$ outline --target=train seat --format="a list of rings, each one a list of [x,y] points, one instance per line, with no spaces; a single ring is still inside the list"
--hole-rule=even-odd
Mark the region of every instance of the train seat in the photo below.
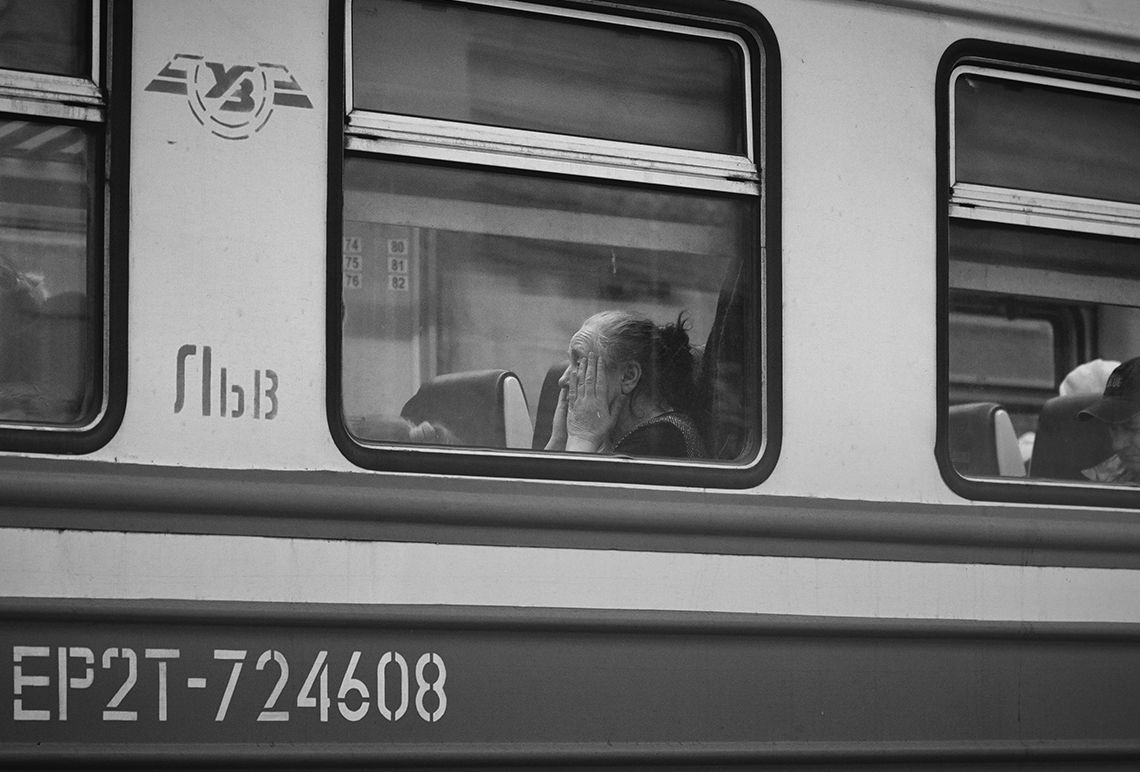
[[[439,375],[423,384],[402,409],[401,416],[414,423],[427,421],[444,427],[456,436],[460,444],[483,447],[508,448],[530,448],[533,433],[524,388],[514,372],[498,369],[478,371],[468,371]]]
[[[1101,395],[1094,394],[1051,398],[1043,407],[1039,417],[1030,469],[1031,474],[1035,477],[1068,480],[1086,480],[1081,470],[1094,466],[1112,455],[1112,444],[1105,424],[1095,420],[1081,421],[1076,418],[1080,411],[1098,399]]]
[[[1007,411],[996,403],[983,402],[951,406],[949,413],[949,444],[952,463],[959,474],[970,476],[993,476],[1022,477],[1027,473],[1020,454],[1017,437]]]
[[[535,450],[540,450],[544,449],[551,435],[554,415],[556,409],[560,391],[559,380],[566,368],[566,362],[551,365],[545,374],[539,394],[531,448]]]

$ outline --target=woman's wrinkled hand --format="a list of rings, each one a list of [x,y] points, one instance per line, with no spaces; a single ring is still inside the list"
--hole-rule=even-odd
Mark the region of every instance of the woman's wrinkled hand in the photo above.
[[[606,370],[595,352],[590,352],[587,356],[580,359],[577,368],[571,370],[567,395],[566,426],[567,439],[566,450],[580,452],[597,452],[604,448],[621,411],[625,395],[620,395],[611,405],[608,400],[608,382]]]
[[[409,439],[413,442],[423,444],[446,445],[456,445],[461,444],[457,439],[446,427],[435,425],[427,421],[409,427]]]
[[[552,431],[545,449],[549,451],[566,451],[567,437],[568,384],[560,387],[559,397],[552,422]]]

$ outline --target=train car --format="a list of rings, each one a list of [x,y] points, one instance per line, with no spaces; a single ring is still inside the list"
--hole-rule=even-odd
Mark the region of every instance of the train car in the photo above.
[[[1140,315],[1140,9],[1129,0],[5,0],[0,3],[0,647],[0,766],[7,768],[659,768],[1128,769],[1140,765]]]

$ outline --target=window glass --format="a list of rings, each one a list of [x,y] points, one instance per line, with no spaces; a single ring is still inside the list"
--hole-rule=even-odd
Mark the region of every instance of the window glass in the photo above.
[[[1098,85],[1083,78],[1064,81],[1054,75],[984,73],[971,66],[953,82],[955,184],[950,196],[948,360],[949,390],[948,442],[950,460],[958,474],[973,478],[1025,478],[1039,482],[1091,483],[1120,487],[1140,484],[1140,353],[1140,229],[1134,205],[1140,203],[1140,136],[1136,95],[1119,84]],[[978,196],[970,183],[1006,189],[1000,196]],[[1094,207],[1079,198],[1101,199]]]
[[[96,197],[93,190],[94,146],[101,131],[27,120],[0,119],[0,421],[69,424],[80,422],[92,408],[95,397],[95,352],[90,314],[90,288],[95,280],[89,260]]]
[[[723,39],[675,34],[642,26],[615,25],[451,3],[369,0],[353,3],[353,103],[358,109],[724,153],[745,152],[742,51],[738,44]]]
[[[707,354],[719,311],[729,303],[742,255],[753,255],[757,200],[753,198],[395,162],[350,155],[345,168],[344,233],[343,403],[348,430],[360,441],[406,440],[410,400],[424,384],[443,375],[502,369],[517,375],[525,401],[523,430],[515,439],[490,437],[473,425],[464,436],[465,415],[438,416],[453,434],[444,444],[544,447],[541,430],[548,373],[565,369],[570,338],[588,316],[605,309],[631,309],[663,324],[686,312],[691,343]],[[731,369],[720,342],[707,364],[701,430],[715,446],[708,455],[732,461],[747,450],[735,426],[755,430],[752,415],[744,413],[746,380],[754,377],[756,341],[742,340],[736,343],[750,358]],[[736,313],[743,319],[755,313],[750,297],[740,298],[749,307]],[[741,322],[736,334],[746,336],[748,328]],[[712,370],[713,358],[726,366]]]
[[[958,77],[954,85],[956,181],[1140,204],[1140,98],[1119,96],[1119,90],[1108,93],[1051,86],[1022,80],[969,74]]]
[[[0,68],[79,77],[89,75],[91,59],[91,0],[4,0],[0,5]]]

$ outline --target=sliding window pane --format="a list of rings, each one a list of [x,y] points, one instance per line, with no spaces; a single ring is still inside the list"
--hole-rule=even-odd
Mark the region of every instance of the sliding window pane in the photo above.
[[[954,92],[955,128],[955,181],[1031,191],[1140,204],[1140,99],[1113,94],[1054,87],[1020,80],[965,74],[956,79]]]
[[[353,102],[357,109],[739,155],[745,151],[743,48],[735,41],[623,25],[603,24],[574,18],[506,11],[482,6],[406,0],[367,0],[353,4],[352,32]]]
[[[0,3],[0,68],[78,77],[89,76],[91,57],[91,0],[6,0]]]

